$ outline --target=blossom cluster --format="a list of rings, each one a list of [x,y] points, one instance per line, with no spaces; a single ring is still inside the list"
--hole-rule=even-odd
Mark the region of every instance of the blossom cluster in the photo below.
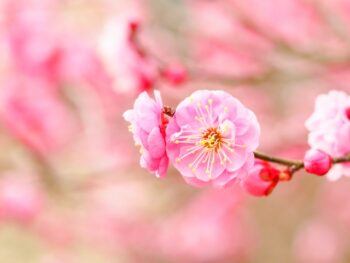
[[[137,98],[133,109],[124,113],[125,119],[131,123],[130,128],[134,135],[135,142],[141,145],[141,166],[161,177],[165,176],[168,165],[168,158],[171,163],[181,174],[186,182],[195,186],[202,186],[211,185],[217,187],[222,187],[244,179],[254,164],[254,151],[258,147],[260,131],[260,127],[255,115],[238,100],[224,91],[217,91],[202,90],[195,92],[178,105],[172,117],[168,116],[164,110],[159,92],[155,90],[155,102],[144,92]]]
[[[124,117],[126,121],[130,122],[129,130],[133,133],[135,144],[140,146],[141,157],[140,162],[141,166],[154,173],[159,177],[165,177],[170,162],[180,173],[188,184],[199,187],[210,185],[216,187],[224,187],[234,184],[238,184],[249,193],[256,196],[268,195],[280,181],[287,181],[291,179],[292,173],[303,167],[307,172],[321,176],[329,172],[329,177],[334,178],[337,170],[339,176],[339,165],[332,168],[333,162],[332,157],[342,157],[350,152],[350,98],[343,92],[332,91],[327,95],[320,95],[316,102],[315,112],[306,122],[306,126],[309,130],[309,142],[311,149],[306,152],[302,162],[293,162],[284,170],[277,169],[269,162],[255,158],[255,151],[259,146],[260,126],[255,114],[237,99],[225,91],[215,90],[197,90],[179,104],[174,112],[168,107],[164,107],[159,91],[154,91],[155,101],[145,92],[141,93],[135,102],[134,108],[125,112]],[[345,164],[341,164],[342,169],[349,167],[345,160]]]

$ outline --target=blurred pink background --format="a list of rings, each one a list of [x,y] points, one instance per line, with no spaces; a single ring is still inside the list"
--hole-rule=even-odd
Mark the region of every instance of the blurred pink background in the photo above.
[[[187,185],[176,171],[171,169],[165,179],[158,180],[139,166],[139,154],[121,114],[132,106],[134,100],[141,91],[160,90],[166,105],[175,107],[178,102],[197,89],[224,89],[239,99],[256,113],[262,128],[260,150],[281,156],[301,159],[307,147],[307,135],[304,123],[313,111],[315,96],[332,89],[350,91],[350,1],[346,0],[134,0],[1,0],[0,5],[0,262],[86,263],[105,262],[138,263],[143,262],[175,263],[275,262],[326,263],[349,262],[350,206],[348,201],[350,182],[346,177],[336,182],[299,172],[292,181],[281,185],[267,198],[251,198],[236,187],[220,190],[207,188],[199,189]]]

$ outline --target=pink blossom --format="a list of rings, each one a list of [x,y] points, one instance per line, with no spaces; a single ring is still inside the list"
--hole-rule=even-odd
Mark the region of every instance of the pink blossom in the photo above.
[[[114,77],[115,89],[124,92],[136,92],[147,90],[151,88],[158,74],[156,65],[153,61],[149,59],[140,47],[136,43],[135,39],[139,25],[137,14],[127,14],[123,16],[116,17],[107,22],[99,40],[99,50],[103,60],[110,74]]]
[[[125,120],[131,123],[129,127],[131,132],[133,133],[135,144],[140,145],[141,147],[141,156],[140,163],[143,168],[155,173],[157,177],[165,177],[169,161],[166,153],[165,144],[165,127],[168,121],[163,112],[163,105],[159,91],[154,91],[155,100],[151,99],[146,92],[142,92],[135,101],[134,109],[126,111],[123,116],[124,116]]]
[[[311,147],[317,149],[321,150],[333,157],[338,157],[343,156],[350,152],[350,121],[347,116],[347,110],[350,105],[350,97],[344,92],[332,90],[327,94],[319,95],[316,100],[315,110],[309,119],[305,123],[306,127],[309,131],[308,142]],[[328,176],[331,179],[336,179],[346,171],[336,165],[331,170]]]
[[[310,149],[305,153],[304,160],[304,166],[306,171],[313,174],[319,175],[323,175],[327,173],[330,169],[332,166],[332,160],[330,156],[324,152],[316,149]]]
[[[37,1],[33,0],[23,1],[6,1],[4,13],[5,15],[6,30],[5,34],[10,53],[16,68],[31,76],[38,76],[52,78],[56,76],[56,72],[59,62],[61,53],[60,46],[60,41],[61,33],[59,32],[57,24],[54,23],[56,16],[56,12],[57,7],[55,1]]]
[[[1,120],[13,135],[33,150],[41,154],[57,150],[69,141],[76,127],[73,119],[68,111],[60,101],[58,96],[54,91],[50,83],[41,80],[24,78],[18,76],[5,83],[0,95],[0,116]]]
[[[257,31],[269,37],[273,40],[281,40],[298,47],[307,48],[313,47],[316,43],[320,46],[329,43],[321,43],[314,41],[321,39],[325,36],[331,37],[323,32],[323,31],[321,18],[312,4],[307,1],[297,0],[291,0],[269,1],[250,0],[246,1],[232,0],[232,6],[241,16],[246,17],[253,24]]]
[[[1,175],[4,177],[0,182],[0,219],[11,220],[22,223],[27,223],[32,221],[41,211],[43,207],[44,203],[44,196],[38,186],[28,178],[22,178],[25,177],[21,174],[13,174],[9,175]]]
[[[250,28],[241,23],[239,18],[235,17],[228,9],[230,3],[213,1],[189,1],[189,10],[191,18],[191,24],[193,27],[192,35],[195,60],[200,62],[196,63],[207,72],[227,77],[249,77],[264,74],[267,68],[261,61],[261,56],[271,52],[270,44],[260,35]]]
[[[242,181],[241,186],[250,194],[256,196],[266,196],[270,194],[278,183],[280,171],[269,164],[269,163],[264,161],[256,160],[253,168],[249,171],[248,175]]]
[[[181,65],[179,64],[173,64],[167,66],[162,73],[164,79],[173,85],[177,86],[182,84],[186,81],[187,77],[187,73],[185,68]]]
[[[195,92],[179,104],[174,117],[169,123],[167,130],[167,151],[169,158],[173,164],[180,172],[188,183],[197,186],[211,185],[221,187],[245,177],[255,161],[253,151],[257,148],[259,143],[260,127],[255,115],[239,101],[229,94],[223,91],[217,91],[201,90]]]

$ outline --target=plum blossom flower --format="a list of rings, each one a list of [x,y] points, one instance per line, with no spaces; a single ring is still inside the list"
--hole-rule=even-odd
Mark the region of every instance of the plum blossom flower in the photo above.
[[[350,106],[350,97],[344,92],[332,90],[327,94],[322,94],[317,97],[314,112],[306,122],[305,125],[309,131],[308,142],[311,147],[325,152],[333,157],[340,157],[350,153],[350,121],[347,115],[348,109]],[[327,175],[329,179],[334,180],[338,178],[342,175],[350,175],[350,174],[346,168],[346,164],[341,164],[333,167]]]
[[[222,187],[241,179],[245,176],[254,163],[254,156],[253,151],[257,148],[259,143],[260,127],[255,115],[239,101],[229,94],[223,91],[215,91],[201,90],[195,92],[179,104],[173,119],[169,123],[167,130],[167,153],[170,160],[183,176],[186,182],[193,185],[198,186],[212,185],[218,187]]]
[[[149,97],[146,92],[142,92],[135,101],[134,108],[125,112],[123,116],[125,120],[131,123],[129,129],[133,134],[134,140],[136,145],[141,145],[141,154],[140,165],[150,171],[155,173],[157,177],[165,177],[169,161],[166,153],[165,140],[165,128],[168,122],[166,117],[163,112],[163,103],[159,91],[154,91],[155,100]]]

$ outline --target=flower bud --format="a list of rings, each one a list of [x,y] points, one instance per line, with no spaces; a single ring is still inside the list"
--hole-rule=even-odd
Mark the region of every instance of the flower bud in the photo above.
[[[345,110],[345,114],[348,119],[350,120],[350,107],[347,107]]]
[[[241,186],[250,194],[256,196],[266,196],[270,194],[277,184],[279,180],[279,176],[280,172],[279,170],[271,166],[268,162],[256,160],[254,167],[250,170],[247,177],[242,180]]]
[[[181,65],[177,64],[172,64],[174,65],[169,65],[163,72],[163,76],[165,80],[166,80],[173,85],[177,86],[182,84],[186,81],[187,77],[187,73],[185,68]]]
[[[332,165],[332,160],[330,156],[326,153],[320,150],[314,149],[309,149],[305,154],[304,159],[304,163],[305,169],[307,172],[321,176],[327,173],[330,169]]]

